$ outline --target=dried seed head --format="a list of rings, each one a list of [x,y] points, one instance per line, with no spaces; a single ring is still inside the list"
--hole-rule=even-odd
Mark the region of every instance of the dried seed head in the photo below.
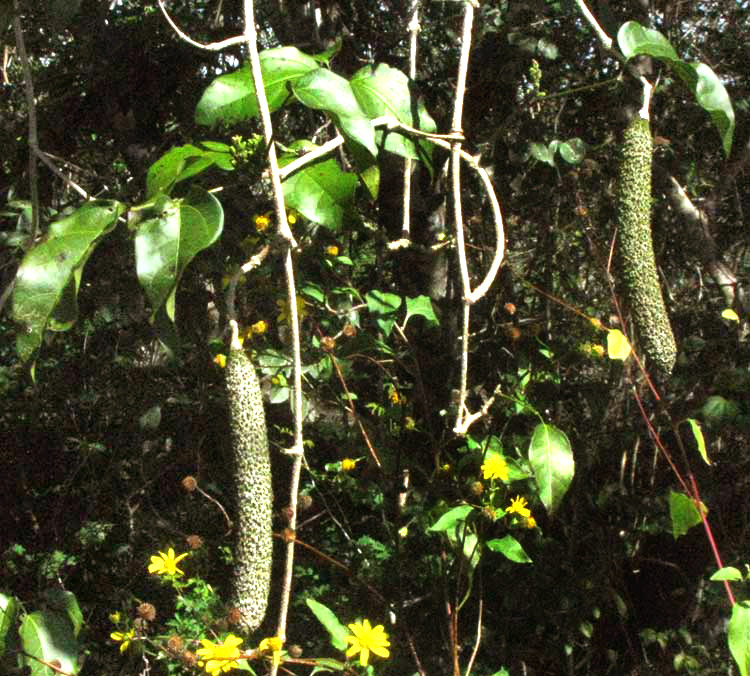
[[[184,490],[189,493],[194,492],[198,486],[197,481],[193,476],[189,475],[182,478],[181,484]]]

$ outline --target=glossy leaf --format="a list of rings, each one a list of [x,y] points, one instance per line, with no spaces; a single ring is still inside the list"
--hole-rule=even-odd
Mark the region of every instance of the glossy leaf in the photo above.
[[[27,253],[18,270],[13,296],[13,317],[19,328],[17,335],[17,352],[22,361],[28,361],[40,346],[44,329],[67,330],[77,318],[77,296],[84,265],[100,240],[115,227],[118,217],[124,212],[124,206],[117,201],[89,201],[69,215],[51,224],[47,238]]]
[[[361,107],[371,119],[387,115],[395,118],[402,123],[425,132],[435,132],[437,128],[435,121],[428,113],[421,98],[417,96],[412,82],[404,73],[385,64],[365,66],[355,73],[351,80],[351,88]],[[431,169],[433,144],[425,140],[415,140],[397,133],[377,129],[376,134],[377,145],[383,144],[385,149],[401,156],[425,161]]]
[[[375,143],[375,133],[369,118],[361,108],[355,96],[350,83],[344,78],[324,68],[317,68],[308,72],[293,82],[292,90],[300,102],[311,108],[324,111],[332,117],[336,125],[349,143],[354,143],[366,149],[373,158],[378,155]]]
[[[197,104],[195,118],[197,124],[211,126],[221,123],[230,126],[259,115],[250,64],[246,63],[235,72],[220,76],[213,81],[204,92]],[[309,71],[319,67],[315,59],[293,47],[281,47],[262,51],[259,56],[264,87],[270,111],[278,110],[290,97],[290,86],[300,77]]]
[[[692,527],[702,522],[701,515],[693,499],[682,493],[670,491],[669,501],[670,517],[672,525],[672,533],[675,540],[686,533]]]
[[[63,673],[72,674],[78,673],[78,647],[72,625],[66,617],[52,610],[45,610],[28,614],[23,618],[19,631],[23,651],[29,655],[23,658],[24,665],[28,667],[31,676],[55,676],[55,672],[41,662],[55,663]]]
[[[727,566],[716,571],[710,578],[711,581],[742,581],[743,577],[741,571],[732,566]]]
[[[486,545],[491,551],[500,553],[510,560],[519,563],[532,563],[532,560],[525,551],[519,542],[512,535],[507,535],[500,539],[495,539],[487,541]]]
[[[207,148],[203,149],[191,144],[173,148],[166,153],[150,167],[147,176],[147,200],[160,193],[169,194],[174,186],[179,182],[192,177],[212,166],[216,166],[224,170],[233,170],[229,146],[213,142],[210,147],[207,141]]]
[[[358,182],[357,175],[342,171],[336,160],[328,159],[310,164],[286,178],[282,185],[284,197],[287,206],[296,210],[312,222],[320,224],[333,231],[337,231],[341,228],[352,208],[353,199]],[[293,147],[307,150],[314,149],[315,145],[308,143],[299,143]],[[289,163],[297,156],[288,154],[280,161],[281,167]]]
[[[706,464],[711,465],[711,461],[708,456],[704,436],[699,422],[694,419],[690,418],[686,420],[690,426],[700,454]]]
[[[539,491],[539,496],[548,511],[553,512],[559,505],[568,489],[574,475],[575,465],[570,443],[565,433],[552,425],[541,423],[534,428],[529,450],[529,460]]]
[[[555,166],[554,155],[555,150],[542,143],[532,142],[529,146],[529,151],[532,157],[541,162],[553,167]]]
[[[340,622],[332,610],[312,598],[307,598],[306,603],[315,616],[328,632],[331,637],[331,642],[334,648],[338,650],[345,650],[348,644],[344,638],[352,633]]]
[[[734,604],[728,628],[728,643],[730,651],[739,668],[740,676],[748,676],[750,673],[750,603],[747,601],[743,601]]]
[[[156,319],[159,310],[163,309],[169,322],[175,322],[175,295],[178,283],[187,266],[197,254],[215,242],[223,229],[223,211],[221,205],[213,195],[198,187],[193,187],[185,199],[167,200],[160,214],[141,223],[135,238],[136,267],[139,280],[144,288],[153,308],[152,319]]]
[[[730,321],[739,322],[739,317],[737,313],[732,309],[728,308],[721,312],[721,317]]]
[[[735,125],[735,116],[731,102],[725,87],[710,67],[702,63],[688,63],[680,59],[669,41],[656,30],[644,28],[635,21],[629,21],[622,25],[618,33],[617,40],[621,50],[627,59],[640,54],[648,55],[658,59],[671,68],[690,89],[699,105],[708,112],[721,137],[724,152],[728,156],[731,150]]]

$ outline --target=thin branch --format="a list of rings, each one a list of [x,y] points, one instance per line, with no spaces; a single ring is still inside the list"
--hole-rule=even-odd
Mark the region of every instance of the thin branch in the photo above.
[[[303,460],[302,407],[301,356],[299,318],[292,251],[296,244],[288,224],[273,136],[273,129],[263,81],[258,50],[253,0],[244,0],[245,37],[250,57],[252,75],[265,138],[268,148],[268,157],[275,199],[278,230],[286,245],[284,264],[289,310],[294,369],[294,444],[291,450],[293,457],[290,481],[289,528],[292,533],[296,531],[298,494]],[[290,537],[286,545],[286,561],[277,626],[277,636],[284,640],[286,636],[286,628],[293,578],[295,539]],[[272,676],[276,676],[279,665],[273,664],[271,672]]]
[[[32,239],[36,239],[39,233],[40,225],[40,207],[38,183],[38,175],[36,159],[38,144],[38,134],[35,97],[31,67],[26,50],[21,19],[21,9],[19,0],[14,0],[14,14],[13,23],[17,49],[24,73],[24,84],[28,113],[29,174],[30,194],[32,205]]]
[[[613,41],[602,28],[583,0],[575,0],[577,6],[584,17],[594,31],[602,45],[609,51],[613,51]]]
[[[158,4],[166,20],[178,36],[184,41],[194,47],[210,51],[219,51],[231,46],[245,43],[247,39],[245,35],[232,37],[219,42],[205,44],[195,41],[179,28],[169,14],[164,4],[164,0],[158,0]]]

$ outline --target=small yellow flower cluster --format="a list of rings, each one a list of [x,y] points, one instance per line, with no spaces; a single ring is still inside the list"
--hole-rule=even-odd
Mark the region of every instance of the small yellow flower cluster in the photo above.
[[[536,527],[536,522],[527,506],[527,500],[521,496],[517,496],[511,499],[511,504],[506,509],[506,514],[510,514],[514,513],[517,514],[525,520],[527,528],[532,529]]]
[[[406,403],[406,398],[401,394],[398,391],[395,387],[391,387],[389,395],[389,399],[393,405],[402,405]]]
[[[268,323],[264,320],[260,320],[239,332],[238,337],[240,344],[243,344],[245,340],[253,335],[260,335],[266,333],[268,329]],[[227,355],[220,353],[214,357],[213,362],[217,364],[220,368],[226,368]]]
[[[339,255],[339,247],[335,245],[330,245],[325,249],[325,253],[331,257],[335,257]]]
[[[579,344],[578,349],[584,354],[599,358],[605,357],[606,352],[604,346],[600,344],[594,344],[587,342]]]
[[[128,648],[131,642],[136,639],[135,629],[132,629],[126,632],[113,632],[109,635],[112,639],[120,643],[119,651],[123,654]]]
[[[507,463],[503,457],[495,452],[487,456],[484,463],[480,466],[485,480],[494,479],[500,479],[507,482],[509,478],[509,471]]]
[[[166,553],[160,551],[157,555],[151,556],[151,562],[148,567],[148,572],[153,574],[162,575],[171,575],[175,576],[184,575],[183,571],[177,568],[177,564],[184,558],[188,556],[186,552],[178,556],[175,555],[174,549],[170,547]]]
[[[370,652],[376,655],[384,658],[388,658],[390,654],[388,647],[390,643],[384,629],[383,625],[371,626],[369,620],[364,619],[362,623],[352,623],[347,626],[352,631],[352,635],[346,636],[345,640],[352,645],[346,650],[346,658],[351,657],[359,652],[359,661],[361,666],[368,666]]]
[[[281,652],[283,644],[283,639],[277,635],[273,637],[265,638],[260,642],[258,650],[262,653],[267,652],[272,652],[272,657],[273,665],[277,667],[281,662]]]
[[[271,224],[271,217],[273,212],[270,211],[263,214],[257,214],[254,219],[256,230],[261,233],[267,231]]]

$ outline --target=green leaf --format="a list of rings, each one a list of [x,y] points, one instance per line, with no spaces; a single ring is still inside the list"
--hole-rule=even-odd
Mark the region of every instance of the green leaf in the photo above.
[[[73,627],[74,635],[77,637],[83,625],[83,615],[75,595],[71,592],[58,588],[53,588],[45,591],[43,597],[46,602],[52,610],[56,611],[68,619]]]
[[[487,546],[491,551],[500,553],[510,560],[519,563],[532,563],[532,559],[528,556],[519,542],[512,535],[507,535],[500,539],[495,539],[487,541]]]
[[[724,309],[721,314],[721,317],[730,321],[739,322],[739,317],[737,313],[731,308]]]
[[[529,450],[529,460],[539,491],[539,496],[548,511],[553,512],[559,505],[568,489],[574,475],[575,465],[570,443],[565,433],[552,425],[541,423],[534,428]]]
[[[168,322],[175,322],[175,296],[178,283],[187,266],[198,253],[212,245],[219,236],[223,228],[223,209],[215,196],[194,185],[186,198],[173,200],[166,200],[163,211],[155,217],[140,223],[135,239],[136,268],[138,277],[152,305],[152,321],[156,321],[159,310],[164,309]]]
[[[419,296],[414,298],[406,297],[406,316],[404,320],[404,327],[411,316],[420,316],[424,317],[429,325],[436,326],[440,324],[435,314],[431,299],[427,296]]]
[[[292,83],[292,90],[300,102],[311,108],[327,112],[332,118],[349,144],[354,143],[367,150],[374,159],[378,152],[375,142],[375,133],[369,118],[359,105],[349,81],[327,69],[317,68],[303,75]]]
[[[305,602],[318,620],[330,634],[333,647],[338,650],[345,650],[347,646],[346,636],[352,635],[348,628],[343,626],[331,609],[311,598],[307,598]]]
[[[402,303],[402,298],[398,295],[377,290],[374,290],[367,293],[365,297],[369,312],[378,315],[385,315],[394,313],[399,309]]]
[[[637,21],[628,21],[621,26],[617,35],[617,42],[625,58],[629,59],[640,54],[645,54],[661,60],[672,61],[678,61],[679,57],[669,41],[662,34],[655,30],[642,27]]]
[[[726,422],[730,422],[737,417],[739,410],[737,403],[733,400],[727,399],[719,395],[711,395],[706,401],[701,410],[701,414],[708,425],[717,425]]]
[[[19,606],[15,597],[0,593],[0,657],[3,656],[11,643],[10,637],[10,633],[15,624]]]
[[[728,643],[730,651],[739,668],[740,676],[748,676],[750,673],[750,604],[746,600],[735,604],[732,608],[732,613],[728,628]]]
[[[700,455],[708,465],[711,465],[711,461],[708,456],[705,441],[700,424],[697,420],[688,417],[687,421],[689,424],[695,440],[697,444]]]
[[[400,122],[414,128],[431,133],[437,131],[437,125],[425,108],[423,100],[417,96],[413,83],[404,73],[385,64],[365,66],[355,73],[351,80],[351,88],[361,107],[371,119],[387,115],[395,118]],[[417,141],[395,132],[389,132],[379,129],[376,133],[376,140],[379,147],[382,143],[386,150],[401,156],[424,161],[431,171],[434,145],[430,141],[422,140]]]
[[[213,81],[204,92],[197,104],[195,118],[197,124],[211,126],[221,123],[230,126],[247,120],[258,115],[257,101],[249,61],[232,73],[220,76]],[[318,65],[314,58],[293,47],[280,47],[260,52],[261,69],[265,92],[271,113],[280,108],[290,97],[289,87],[300,77],[311,70],[317,69]]]
[[[191,144],[173,148],[151,165],[147,175],[147,189],[146,198],[150,199],[160,193],[169,194],[174,186],[179,182],[192,177],[214,165],[225,170],[233,169],[229,147],[224,144],[212,143],[213,149],[203,149]],[[211,142],[203,144],[208,147]]]
[[[558,152],[565,162],[572,165],[579,165],[585,158],[588,146],[582,139],[576,137],[563,142],[558,146]]]
[[[727,566],[716,571],[710,578],[711,581],[742,581],[743,579],[742,573],[736,568],[731,566]]]
[[[310,164],[285,179],[282,185],[285,202],[290,207],[296,210],[312,222],[320,224],[335,232],[341,228],[351,211],[354,196],[358,181],[357,176],[353,173],[342,171],[337,162],[331,158]],[[318,146],[311,143],[301,142],[292,147],[310,151]],[[289,154],[280,159],[280,166],[288,164],[297,156]]]
[[[672,524],[672,532],[675,540],[686,533],[692,527],[702,522],[701,515],[693,499],[682,493],[670,491],[669,502],[670,516]]]
[[[529,146],[529,151],[532,157],[541,162],[553,167],[555,166],[554,155],[554,150],[542,143],[532,142]]]
[[[39,661],[54,662],[65,673],[76,674],[79,668],[78,661],[78,647],[71,622],[64,616],[54,611],[45,610],[27,614],[22,621],[19,631],[23,650],[29,655],[23,657],[24,664],[29,668],[31,676],[55,676],[56,672]]]
[[[77,294],[84,265],[100,240],[114,228],[118,218],[124,212],[124,205],[115,201],[89,201],[71,214],[51,224],[47,238],[27,253],[18,270],[13,296],[13,318],[19,326],[17,333],[17,351],[21,361],[28,361],[40,346],[44,329],[66,330],[73,324],[77,316]]]
[[[735,116],[729,96],[724,86],[710,67],[702,63],[691,64],[681,60],[668,40],[657,31],[643,27],[635,21],[629,21],[622,25],[617,35],[618,45],[627,59],[640,54],[645,54],[658,59],[670,67],[690,89],[699,105],[708,112],[721,137],[724,152],[728,156],[731,150],[735,125]]]
[[[474,509],[471,505],[461,505],[453,508],[444,514],[431,526],[427,530],[431,532],[445,532],[454,529],[461,522],[465,521],[468,516]]]

